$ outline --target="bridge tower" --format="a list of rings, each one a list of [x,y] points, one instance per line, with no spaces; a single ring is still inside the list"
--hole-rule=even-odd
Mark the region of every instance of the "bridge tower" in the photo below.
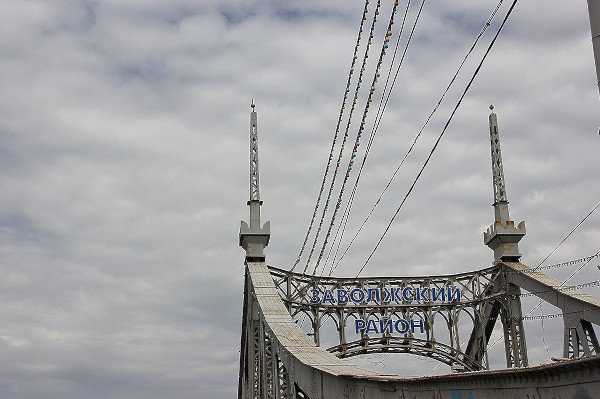
[[[514,221],[510,220],[508,201],[506,191],[501,152],[497,116],[493,111],[494,106],[490,105],[489,125],[490,133],[492,169],[494,196],[494,223],[484,234],[484,243],[494,251],[494,263],[501,266],[505,262],[519,262],[521,257],[518,244],[526,233],[524,220],[515,227]],[[522,311],[520,299],[521,291],[519,286],[511,282],[506,269],[502,268],[503,272],[498,278],[506,293],[503,300],[499,301],[495,306],[484,307],[485,316],[492,322],[500,314],[504,330],[505,350],[507,367],[527,367],[528,363],[525,334],[522,316]],[[481,350],[489,338],[491,328],[487,333],[482,331],[476,335],[483,339]]]
[[[262,203],[260,199],[259,182],[258,134],[257,121],[254,100],[251,105],[252,110],[250,114],[250,199],[247,204],[250,206],[250,223],[241,222],[239,237],[239,244],[246,252],[246,261],[265,261],[264,248],[269,244],[270,232],[270,223],[268,220],[261,229],[260,210]]]
[[[493,111],[489,116],[489,120],[491,147],[492,168],[494,195],[494,202],[493,204],[495,216],[494,224],[484,234],[484,243],[494,251],[495,262],[503,261],[514,262],[518,262],[521,256],[519,252],[518,243],[526,233],[525,224],[522,220],[515,229],[514,221],[510,220],[503,168],[498,127],[497,116]],[[490,105],[490,111],[494,109],[494,105]]]

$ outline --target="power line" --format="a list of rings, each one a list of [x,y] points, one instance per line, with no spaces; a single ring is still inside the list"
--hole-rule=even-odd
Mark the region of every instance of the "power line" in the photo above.
[[[376,23],[380,4],[378,1],[377,5],[371,26],[369,36],[356,86],[354,97],[344,133],[344,137],[341,145],[336,165],[327,197],[322,213],[317,231],[313,242],[312,247],[305,266],[302,274],[305,274],[308,268],[318,240],[323,223],[330,201],[343,153],[344,148],[349,134],[349,129],[352,117],[355,107],[367,60],[374,28]],[[349,92],[349,86],[345,89]],[[366,21],[366,16],[362,18]]]
[[[539,292],[540,293],[548,292],[548,294],[544,300],[549,298],[550,295],[554,292],[565,290],[588,287],[600,284],[600,281],[589,282],[578,286],[560,288],[588,264],[591,260],[600,255],[600,250],[595,255],[580,259],[586,259],[583,265],[562,282],[559,286],[547,291]],[[572,235],[576,229],[583,224],[596,209],[600,206],[600,201],[561,241],[544,259],[533,271],[535,271],[540,268],[543,263]],[[540,316],[529,316],[534,310],[541,306],[542,302],[541,297],[538,304],[525,315],[520,318],[524,320],[531,320],[542,317]],[[485,353],[495,345],[502,337],[502,336],[487,347]],[[560,317],[552,314],[552,317],[545,317],[548,318]],[[562,313],[565,314],[578,313],[576,312]],[[521,294],[521,296],[527,296],[527,294]],[[479,325],[480,327],[483,323],[482,321]]]
[[[521,320],[540,320],[556,318],[562,318],[566,315],[577,314],[579,314],[583,312],[587,312],[600,311],[600,309],[586,309],[582,311],[573,311],[569,312],[552,314],[535,316],[526,316],[514,318],[514,319]]]
[[[579,313],[581,312],[576,311],[561,313],[560,316],[558,314],[542,316],[530,316],[533,312],[542,305],[542,301],[544,301],[550,297],[551,293],[559,291],[564,284],[571,278],[576,274],[586,265],[591,261],[591,259],[583,264],[579,269],[566,279],[557,287],[552,290],[547,291],[549,292],[545,299],[540,298],[539,304],[533,308],[524,316],[518,317],[513,319],[532,320],[546,318],[551,318],[562,317],[565,315]],[[560,244],[562,244],[573,232],[573,231],[583,223],[600,204],[599,203],[567,236],[562,240]],[[486,348],[485,353],[495,345],[503,336],[499,337],[499,338]],[[600,254],[599,250],[596,255]],[[550,255],[543,260],[545,261]],[[553,252],[557,249],[556,249],[551,252]]]
[[[571,230],[558,244],[538,265],[534,270],[534,271],[539,269],[544,262],[567,240],[589,217],[600,205],[599,201],[590,212]],[[598,255],[597,253],[596,256]]]
[[[528,273],[536,272],[547,259],[558,250],[567,239],[588,219],[599,206],[600,208],[600,202],[598,202],[586,216],[566,235],[548,255],[534,268],[530,271]],[[600,255],[600,250],[594,255],[583,259],[587,259],[584,264],[566,279],[562,284],[566,282],[576,274],[586,265],[594,258]],[[522,281],[526,280],[524,277]]]
[[[593,255],[573,260],[563,262],[555,264],[548,265],[537,268],[537,271],[547,270],[549,269],[560,268],[574,265],[575,264],[582,262],[587,262],[592,259],[596,257],[600,257],[600,253],[599,255],[598,253]],[[532,272],[534,271],[521,271],[524,273]]]
[[[576,290],[583,288],[587,288],[596,286],[600,286],[600,280],[592,281],[576,285],[570,286],[562,286],[548,290],[535,292],[523,293],[519,294],[520,297],[524,297],[537,296],[542,294],[567,291]]]
[[[396,70],[396,72],[385,101],[382,105],[389,79],[391,70],[393,66],[393,61],[392,61],[380,103],[373,128],[371,132],[367,147],[350,197],[344,215],[345,221],[341,236],[338,243],[335,256],[331,266],[329,276],[333,271],[335,262],[343,237],[352,207],[354,199],[366,160],[373,142],[381,120],[397,78],[413,36],[424,6],[425,4],[425,0],[423,0],[419,9],[406,44],[402,55]],[[409,0],[402,24],[402,30],[409,10],[410,1]],[[394,55],[394,59],[396,54],[397,49],[401,38],[400,34],[397,40]]]

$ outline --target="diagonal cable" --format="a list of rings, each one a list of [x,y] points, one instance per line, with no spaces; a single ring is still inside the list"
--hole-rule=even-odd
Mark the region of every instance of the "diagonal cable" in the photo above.
[[[400,169],[403,165],[408,156],[412,151],[422,133],[440,106],[452,86],[455,82],[459,74],[470,55],[471,55],[480,39],[487,30],[502,4],[503,0],[500,0],[472,45],[460,64],[457,70],[438,101],[436,105],[419,131],[408,150],[385,187],[374,204],[357,231],[337,261],[334,260],[335,264],[330,271],[330,275],[339,265],[339,264],[349,250],[378,205],[381,201],[385,193],[392,183]],[[389,93],[386,101],[386,106],[389,99]],[[362,168],[359,172],[359,176],[362,170]],[[397,77],[398,72],[397,70],[396,75]]]
[[[409,197],[433,155],[452,120],[463,100],[469,90],[482,67],[484,62],[495,43],[507,20],[511,14],[518,0],[514,0],[503,21],[483,56],[479,64],[468,83],[453,110],[437,139],[429,154],[409,189],[400,204],[374,248],[369,255],[367,259],[357,274],[357,277],[364,269],[383,240],[408,197]]]
[[[378,12],[380,7],[380,1],[378,1],[370,30],[369,39],[367,44],[362,62],[361,68],[356,86],[355,92],[345,131],[344,136],[339,153],[338,158],[325,204],[322,213],[319,225],[313,242],[312,247],[305,266],[303,272],[304,275],[308,268],[318,240],[329,204],[335,183],[346,141],[348,137],[350,124],[357,99],[363,74],[364,73],[374,29],[377,19]],[[349,92],[349,86],[347,86],[346,91]],[[363,19],[363,23],[366,19],[366,15]],[[351,69],[351,73],[353,73],[353,69]]]
[[[299,254],[295,262],[290,271],[293,271],[299,262],[305,249],[309,237],[312,230],[315,218],[317,213],[324,188],[326,183],[329,170],[330,170],[331,162],[336,144],[348,95],[355,64],[356,63],[358,50],[360,44],[364,23],[366,20],[366,15],[368,11],[368,6],[369,0],[366,1],[361,19],[358,36],[354,50],[353,56],[344,94],[341,108],[331,148],[329,157],[324,174],[322,182],[308,230]]]
[[[337,245],[333,245],[331,246],[325,261],[321,274],[324,272],[326,264],[328,263],[333,248],[336,247],[334,261],[337,256],[348,220],[349,213],[353,202],[358,181],[362,172],[364,164],[364,158],[359,171],[359,172],[350,197],[343,214],[341,223],[339,224],[334,237],[333,243],[337,243]],[[388,72],[386,78],[386,80],[377,113],[376,120],[380,115],[382,107],[382,101],[387,89],[399,46],[407,16],[410,8],[411,0],[407,0],[407,4],[395,46],[394,51]],[[368,143],[366,153],[369,151],[372,141],[373,131]],[[341,236],[338,241],[338,236],[341,231]],[[385,40],[390,40],[387,36]],[[331,268],[329,274],[331,276]],[[406,54],[406,47],[404,52]]]
[[[373,98],[380,68],[388,46],[384,40],[380,54],[374,76],[371,85],[356,138],[345,176],[342,183],[338,197],[325,238],[322,245],[321,250],[314,269],[313,274],[315,274],[322,258],[336,217],[341,205],[344,191],[347,182],[360,144],[360,140],[365,127],[366,119]],[[394,18],[399,2],[395,0],[385,37],[388,38],[392,35],[392,26],[394,23]],[[376,19],[375,15],[369,39],[373,38],[373,31]],[[341,152],[338,161],[338,165],[341,159]],[[365,52],[365,59],[368,57]],[[378,8],[380,3],[378,2]],[[332,186],[333,189],[333,181]]]

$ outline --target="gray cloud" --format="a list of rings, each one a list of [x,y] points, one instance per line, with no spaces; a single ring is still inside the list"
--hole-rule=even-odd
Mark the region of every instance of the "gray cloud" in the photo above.
[[[237,247],[239,219],[247,219],[248,175],[248,118],[250,99],[255,99],[259,118],[262,218],[272,222],[272,236],[266,259],[275,266],[289,268],[296,258],[309,222],[331,144],[363,5],[337,1],[304,2],[238,1],[221,4],[180,0],[172,2],[4,2],[0,7],[0,72],[3,94],[0,100],[0,225],[0,356],[0,396],[7,398],[192,398],[224,398],[236,395],[243,283],[243,251]],[[496,104],[512,218],[527,221],[528,233],[521,245],[525,263],[536,266],[597,202],[598,97],[586,5],[553,1],[519,3],[429,165],[364,274],[441,274],[478,269],[491,264],[492,254],[482,243],[482,233],[493,219],[487,118],[489,102]],[[368,160],[345,237],[348,241],[384,187],[493,8],[496,2],[427,2]],[[335,272],[345,276],[356,274],[401,200],[446,121],[489,39],[487,35],[417,144],[364,231]],[[597,211],[546,263],[575,259],[599,251],[600,221]],[[413,374],[417,368],[428,374],[437,364],[412,358],[411,367],[390,357],[365,359],[363,364]],[[548,322],[543,333],[553,356],[561,355],[561,326]],[[528,342],[531,364],[549,361],[544,346],[534,337]],[[573,284],[599,279],[594,261],[569,281]],[[528,338],[542,335],[539,321],[526,323]],[[504,361],[500,344],[492,349],[493,363],[502,368]],[[575,269],[551,271],[556,278],[567,278]],[[369,66],[373,67],[379,42],[375,38]],[[354,119],[349,140],[353,143],[359,121]],[[370,131],[376,111],[373,107],[366,121]],[[538,303],[524,300],[525,313]],[[597,286],[586,291],[598,296]],[[545,314],[557,310],[543,306]]]

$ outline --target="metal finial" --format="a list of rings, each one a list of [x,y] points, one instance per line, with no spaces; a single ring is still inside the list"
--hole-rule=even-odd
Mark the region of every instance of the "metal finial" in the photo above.
[[[251,102],[251,106],[254,110],[255,106],[254,101],[252,98]]]
[[[494,107],[492,103],[489,107],[490,110],[493,111]]]

